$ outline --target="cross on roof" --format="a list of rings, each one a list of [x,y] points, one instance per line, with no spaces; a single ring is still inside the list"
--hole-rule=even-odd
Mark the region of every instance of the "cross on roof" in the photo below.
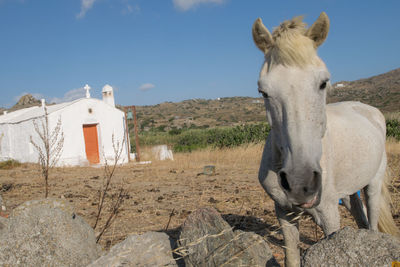
[[[89,91],[91,88],[87,83],[84,87],[84,88],[86,91],[86,98],[90,98],[90,92]]]

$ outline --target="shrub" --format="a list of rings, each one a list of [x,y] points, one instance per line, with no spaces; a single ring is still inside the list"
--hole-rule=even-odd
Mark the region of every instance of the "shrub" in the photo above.
[[[400,141],[400,121],[399,121],[395,119],[390,119],[386,120],[386,125],[387,131],[386,133],[387,137],[393,137],[398,141]]]
[[[9,160],[8,160],[0,162],[0,169],[5,170],[14,169],[12,168],[18,167],[22,164],[18,161],[11,159]]]
[[[170,136],[171,135],[178,135],[182,133],[182,129],[174,128],[172,129],[168,132]]]
[[[264,142],[271,128],[265,123],[261,123],[259,124],[254,124],[241,126],[209,129],[195,129],[186,131],[178,136],[177,142],[174,146],[174,151],[179,152],[189,152],[196,149],[204,148],[208,146],[218,147],[216,148],[233,147],[238,146],[243,144]]]

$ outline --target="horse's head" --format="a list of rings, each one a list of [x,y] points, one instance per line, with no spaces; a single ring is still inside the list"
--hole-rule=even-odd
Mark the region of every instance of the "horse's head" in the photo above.
[[[322,153],[322,141],[326,128],[325,106],[326,102],[326,90],[330,85],[329,81],[330,75],[324,63],[318,56],[316,50],[326,39],[329,28],[329,19],[325,13],[321,14],[317,21],[308,30],[300,17],[284,22],[274,30],[272,36],[260,19],[256,20],[252,28],[254,42],[265,55],[265,61],[260,73],[258,84],[258,90],[263,95],[267,112],[267,118],[272,128],[271,134],[272,141],[280,155],[282,165],[277,169],[279,182],[291,203],[306,208],[310,208],[319,204],[321,189],[321,172],[320,161]]]

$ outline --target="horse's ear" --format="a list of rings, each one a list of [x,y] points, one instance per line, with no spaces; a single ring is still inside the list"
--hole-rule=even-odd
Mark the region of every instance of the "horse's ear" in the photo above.
[[[314,43],[315,47],[319,47],[325,40],[328,34],[329,30],[330,22],[328,17],[326,13],[322,12],[319,17],[314,23],[307,31],[306,34],[310,39],[314,41]]]
[[[257,18],[253,25],[252,30],[253,39],[258,48],[265,54],[273,45],[273,41],[272,36],[268,30],[263,24],[261,19]]]

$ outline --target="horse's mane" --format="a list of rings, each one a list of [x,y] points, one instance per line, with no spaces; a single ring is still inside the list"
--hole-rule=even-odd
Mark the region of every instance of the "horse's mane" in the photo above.
[[[307,31],[307,24],[303,22],[303,17],[299,16],[289,20],[285,21],[275,28],[272,34],[273,41],[273,45],[266,54],[266,59],[268,62],[270,68],[278,64],[303,67],[310,64],[315,65],[321,62],[317,55],[313,41],[305,35]]]

